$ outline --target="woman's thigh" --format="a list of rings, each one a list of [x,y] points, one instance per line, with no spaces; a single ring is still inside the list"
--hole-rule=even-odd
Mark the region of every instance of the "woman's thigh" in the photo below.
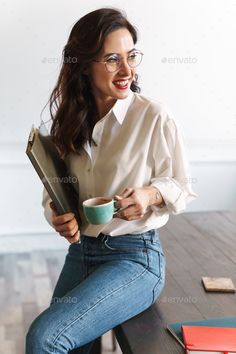
[[[71,290],[81,283],[86,276],[86,273],[83,260],[83,256],[81,250],[81,244],[72,244],[69,248],[64,264],[58,279],[51,300],[51,304],[63,302],[67,303],[75,301],[77,300],[73,298],[66,294]],[[70,353],[81,354],[89,354],[94,343],[93,341],[75,350],[70,351]]]
[[[85,272],[82,253],[81,250],[81,244],[74,245],[70,245],[68,252],[66,256],[64,264],[58,279],[52,296],[51,303],[54,303],[62,301],[60,299],[66,295],[66,294],[80,283],[82,282],[86,275]],[[67,301],[71,301],[73,300],[68,298]]]

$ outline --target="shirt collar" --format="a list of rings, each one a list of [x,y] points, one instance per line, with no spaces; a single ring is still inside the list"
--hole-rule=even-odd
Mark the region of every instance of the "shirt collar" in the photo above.
[[[111,110],[119,123],[122,124],[127,112],[132,100],[134,96],[134,93],[130,90],[127,98],[123,99],[118,99],[114,105]]]
[[[97,124],[101,124],[111,113],[113,113],[117,121],[122,125],[123,122],[130,105],[134,97],[134,93],[130,90],[128,96],[124,99],[118,99],[114,105],[111,109],[107,114],[107,115],[103,117],[100,121],[98,121],[94,128],[95,129],[97,125]],[[92,160],[92,154],[89,142],[88,141],[84,144],[84,148]]]

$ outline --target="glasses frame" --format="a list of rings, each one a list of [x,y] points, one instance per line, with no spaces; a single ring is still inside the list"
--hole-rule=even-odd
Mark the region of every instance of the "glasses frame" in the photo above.
[[[107,72],[112,73],[118,71],[120,68],[122,60],[126,59],[122,57],[120,57],[118,65],[118,68],[117,69],[112,71],[108,70],[107,65],[108,64],[107,61],[108,59],[104,61],[93,60],[93,62],[100,63],[104,64],[107,71]],[[141,59],[139,63],[140,64],[134,65],[136,66],[131,66],[128,62],[128,60],[127,60],[129,56],[126,58],[127,63],[131,69],[134,68],[138,67],[141,63],[143,58],[144,53],[139,50],[133,50],[130,54],[131,56],[131,54],[136,52],[137,53],[141,54]],[[114,56],[116,53],[113,54]],[[112,56],[112,53],[111,55],[109,56]]]

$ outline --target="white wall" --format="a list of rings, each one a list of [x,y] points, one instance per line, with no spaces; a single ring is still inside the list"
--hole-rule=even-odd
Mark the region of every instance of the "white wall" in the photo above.
[[[188,211],[232,209],[236,207],[236,137],[235,78],[236,46],[235,42],[236,24],[236,0],[181,0],[177,2],[173,0],[119,1],[85,1],[79,0],[46,1],[12,0],[6,1],[0,0],[1,9],[0,22],[1,63],[0,67],[1,87],[0,126],[0,235],[49,232],[50,228],[44,220],[41,207],[41,184],[25,154],[26,142],[32,123],[39,124],[39,115],[49,96],[59,72],[61,53],[73,25],[81,16],[90,11],[103,6],[113,6],[124,9],[132,23],[138,27],[140,35],[139,47],[145,54],[143,62],[139,70],[142,92],[166,104],[171,110],[183,129],[192,172],[193,189],[199,194],[199,198],[189,206]],[[48,119],[48,114],[44,113],[44,120]]]

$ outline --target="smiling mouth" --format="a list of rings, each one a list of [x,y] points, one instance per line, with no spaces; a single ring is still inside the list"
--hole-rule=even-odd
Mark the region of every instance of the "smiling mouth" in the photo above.
[[[116,80],[118,81],[114,81],[113,83],[116,87],[120,89],[124,89],[128,87],[129,80]]]

